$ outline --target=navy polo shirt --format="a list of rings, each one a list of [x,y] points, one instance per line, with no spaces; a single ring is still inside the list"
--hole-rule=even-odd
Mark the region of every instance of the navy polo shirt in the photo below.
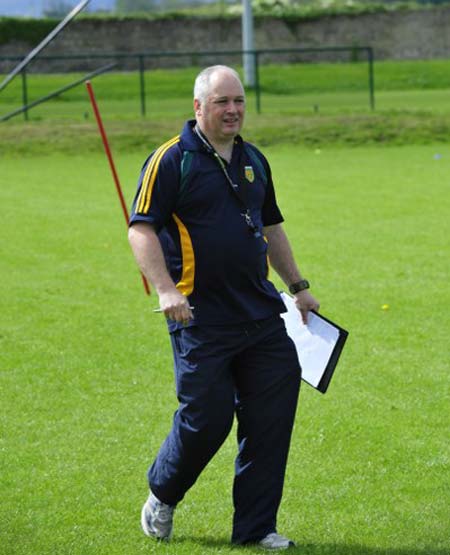
[[[268,279],[267,241],[262,233],[262,227],[281,223],[283,219],[276,202],[269,164],[263,155],[252,145],[243,142],[239,135],[235,140],[231,162],[224,164],[232,181],[246,188],[246,201],[253,221],[261,233],[253,233],[242,215],[245,208],[233,191],[217,159],[207,149],[193,130],[195,124],[194,120],[186,122],[181,134],[168,141],[152,153],[143,165],[129,223],[146,222],[153,225],[158,233],[168,269],[179,291],[188,297],[189,304],[194,307],[194,319],[190,325],[210,325],[235,324],[269,317],[285,311],[285,307],[273,284]],[[239,160],[244,155],[245,179],[239,181],[238,174],[243,165]],[[169,323],[169,329],[176,329],[175,323]]]

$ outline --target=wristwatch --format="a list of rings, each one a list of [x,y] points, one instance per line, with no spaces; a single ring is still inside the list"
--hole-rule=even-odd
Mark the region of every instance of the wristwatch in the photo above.
[[[291,294],[295,294],[299,292],[309,288],[310,286],[309,282],[305,279],[300,280],[300,281],[293,283],[289,286],[289,291]]]

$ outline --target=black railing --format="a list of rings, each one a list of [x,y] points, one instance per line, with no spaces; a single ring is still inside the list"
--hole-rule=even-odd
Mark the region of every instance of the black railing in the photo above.
[[[258,114],[262,111],[260,68],[262,56],[272,61],[287,54],[303,55],[305,61],[309,61],[317,55],[325,53],[331,53],[348,54],[350,59],[359,58],[360,53],[365,55],[368,63],[368,79],[369,105],[371,110],[375,110],[374,75],[374,58],[372,46],[337,46],[335,47],[325,47],[247,50],[202,51],[182,52],[149,52],[123,53],[119,52],[96,54],[71,54],[56,56],[41,56],[35,60],[34,64],[39,63],[39,67],[50,67],[51,62],[62,61],[67,72],[68,61],[78,61],[77,69],[89,67],[93,61],[111,59],[116,60],[108,69],[119,66],[120,62],[126,66],[137,68],[139,75],[140,107],[141,115],[146,116],[145,72],[158,67],[166,66],[166,64],[151,64],[151,68],[146,67],[146,61],[168,58],[177,59],[188,59],[179,65],[187,66],[190,60],[193,65],[198,65],[199,59],[208,57],[215,60],[233,56],[253,56],[255,72],[255,81],[253,89],[255,94],[256,110]],[[59,89],[29,104],[28,83],[26,69],[22,69],[22,107],[0,118],[3,121],[20,113],[27,119],[29,109],[43,102],[61,94],[65,91],[81,83],[83,79],[65,87]],[[16,56],[0,56],[0,66],[5,64],[2,62],[19,61],[23,58]],[[94,70],[89,74],[92,75],[104,73],[104,68]],[[135,63],[124,64],[123,61]],[[74,71],[72,63],[70,70]]]

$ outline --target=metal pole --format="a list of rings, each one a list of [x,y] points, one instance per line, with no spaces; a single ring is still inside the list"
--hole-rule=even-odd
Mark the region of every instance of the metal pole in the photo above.
[[[369,73],[369,82],[370,102],[370,106],[372,111],[375,110],[374,84],[374,69],[373,67],[374,63],[374,58],[372,46],[367,49],[368,53]]]
[[[25,108],[23,112],[25,121],[28,121],[28,112],[27,108],[26,108],[28,104],[27,85],[26,69],[23,69],[21,73],[22,79],[22,95],[23,107]]]
[[[256,110],[259,115],[261,112],[261,93],[260,89],[259,68],[259,56],[258,52],[254,51],[255,73],[255,90],[256,106]]]
[[[87,5],[90,0],[82,0],[53,30],[48,34],[46,38],[23,59],[3,81],[0,85],[0,91],[24,68],[28,65],[33,58],[52,41],[75,16]]]
[[[244,53],[243,58],[244,80],[244,85],[251,87],[255,87],[255,61],[253,55],[249,51],[254,51],[253,22],[253,17],[251,0],[243,0],[242,27],[242,41]]]
[[[110,167],[124,216],[128,227],[129,216],[125,201],[115,166],[102,120],[97,104],[92,86],[90,81],[86,81],[86,85],[98,127],[103,143],[105,151]],[[150,296],[150,288],[147,280],[144,274],[141,272],[142,281],[146,294]]]
[[[0,118],[0,122],[6,121],[12,117],[30,109],[52,98],[61,94],[66,91],[71,89],[85,81],[85,80],[96,76],[106,72],[110,70],[116,66],[116,63],[112,63],[102,67],[88,74],[82,78],[51,93],[13,111]]]
[[[144,56],[140,55],[139,58],[139,62],[140,84],[140,88],[141,110],[141,114],[144,118],[146,114],[145,91],[145,77],[144,70],[145,72],[144,63]]]

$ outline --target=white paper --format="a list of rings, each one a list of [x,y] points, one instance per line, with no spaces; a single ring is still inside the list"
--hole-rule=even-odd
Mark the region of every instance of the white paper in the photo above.
[[[326,368],[335,346],[339,338],[339,329],[321,318],[313,312],[309,312],[307,326],[303,322],[300,313],[296,306],[293,298],[284,292],[280,292],[282,299],[287,309],[286,313],[281,314],[285,322],[287,332],[295,344],[299,360],[302,370],[302,379],[314,387],[318,386]]]

